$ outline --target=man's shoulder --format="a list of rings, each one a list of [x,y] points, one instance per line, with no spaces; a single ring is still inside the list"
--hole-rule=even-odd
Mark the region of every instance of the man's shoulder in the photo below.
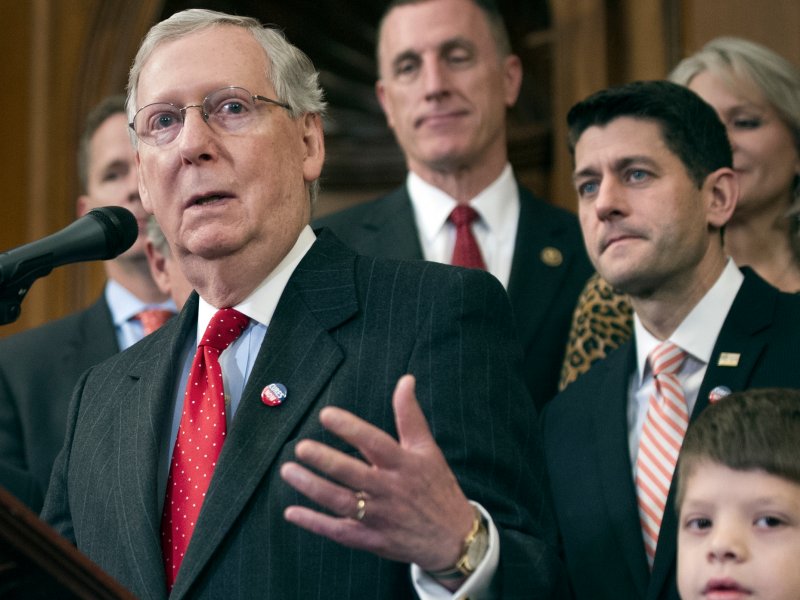
[[[569,415],[576,411],[584,411],[588,403],[599,402],[607,394],[616,393],[616,389],[608,389],[609,379],[617,380],[621,377],[626,380],[632,367],[631,359],[633,350],[633,341],[629,340],[609,353],[606,357],[594,363],[587,372],[581,375],[545,405],[542,418],[552,418],[558,415]]]
[[[486,271],[478,269],[471,269],[419,259],[400,259],[370,256],[356,254],[356,272],[373,280],[377,278],[385,279],[395,286],[410,280],[427,282],[431,287],[426,292],[434,294],[441,292],[437,287],[450,285],[467,286],[474,295],[480,289],[487,289],[496,288],[505,294],[502,284],[492,275]]]
[[[530,225],[553,227],[562,230],[573,236],[578,236],[582,239],[578,219],[574,212],[553,204],[537,196],[524,186],[519,185],[521,216],[520,220],[521,226]],[[523,218],[527,214],[531,216],[527,219]]]
[[[55,343],[73,335],[84,327],[88,320],[102,318],[105,302],[102,298],[86,308],[57,319],[0,340],[0,360],[8,358],[18,362],[21,354],[27,355],[32,353],[38,355],[48,352],[48,348],[53,348]],[[106,306],[105,311],[109,311]]]
[[[361,223],[366,219],[371,219],[384,213],[389,214],[406,206],[410,208],[410,203],[405,186],[400,186],[386,194],[357,204],[315,219],[313,223],[313,227],[328,227],[338,231],[341,227],[357,225]]]

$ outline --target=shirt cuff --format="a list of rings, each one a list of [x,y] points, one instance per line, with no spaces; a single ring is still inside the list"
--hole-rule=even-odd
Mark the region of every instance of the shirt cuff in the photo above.
[[[488,512],[478,503],[471,501],[469,502],[480,511],[486,522],[489,535],[489,544],[485,555],[476,569],[454,593],[439,584],[434,578],[415,564],[411,564],[411,577],[416,592],[421,600],[455,600],[467,598],[471,600],[487,600],[497,597],[492,588],[499,561],[500,545],[499,534]]]

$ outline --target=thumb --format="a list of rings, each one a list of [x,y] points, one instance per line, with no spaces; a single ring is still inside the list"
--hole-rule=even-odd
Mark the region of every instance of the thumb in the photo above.
[[[395,419],[400,445],[404,448],[411,448],[432,443],[433,439],[424,414],[417,400],[415,392],[415,378],[411,375],[405,375],[399,379],[394,391],[392,403],[395,415]]]

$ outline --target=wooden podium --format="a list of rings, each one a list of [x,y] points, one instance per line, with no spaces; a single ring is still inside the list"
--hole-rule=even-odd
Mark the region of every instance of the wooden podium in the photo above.
[[[0,485],[0,598],[13,600],[18,599],[124,599],[135,600],[134,596],[63,538]]]

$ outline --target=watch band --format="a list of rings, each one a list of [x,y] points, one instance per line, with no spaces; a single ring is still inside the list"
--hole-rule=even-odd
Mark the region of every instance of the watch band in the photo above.
[[[483,516],[479,510],[473,506],[474,514],[472,527],[462,543],[461,553],[454,566],[435,571],[426,571],[430,576],[436,579],[443,580],[448,580],[461,579],[472,574],[477,566],[477,564],[471,564],[469,558],[469,552],[471,547],[478,537],[482,535],[487,536],[488,534]]]

